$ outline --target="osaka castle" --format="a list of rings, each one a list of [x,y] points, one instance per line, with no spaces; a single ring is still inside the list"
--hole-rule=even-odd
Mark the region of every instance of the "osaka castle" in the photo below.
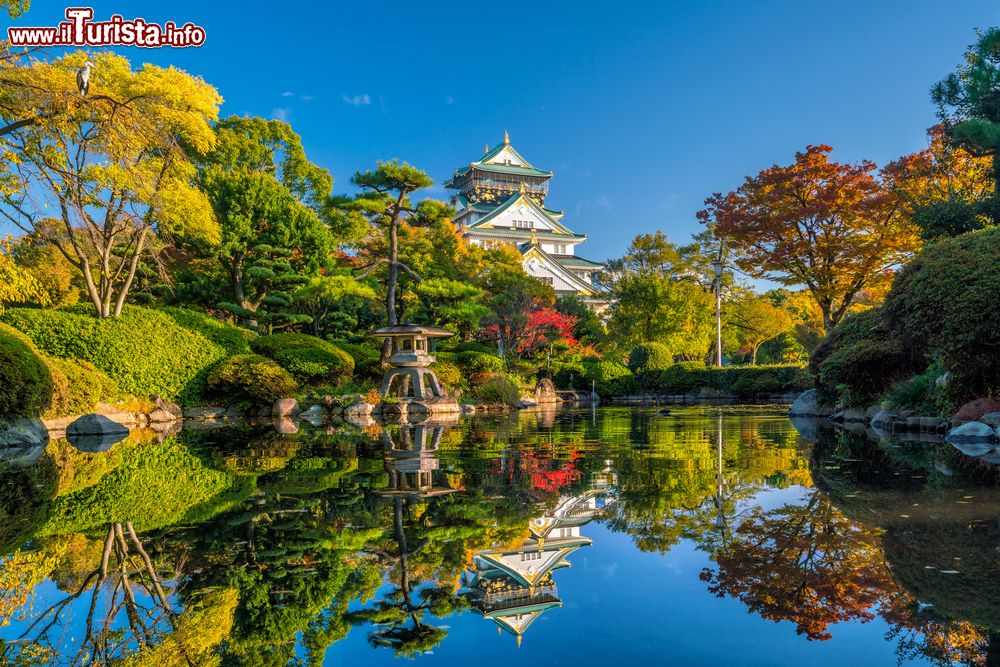
[[[558,296],[570,294],[579,295],[593,310],[602,311],[608,303],[605,291],[593,282],[593,274],[602,268],[602,264],[584,258],[577,253],[577,247],[587,239],[586,235],[577,234],[563,224],[564,213],[547,207],[545,203],[552,172],[534,167],[512,146],[505,130],[503,143],[491,149],[487,145],[481,158],[457,169],[445,186],[458,191],[452,201],[457,210],[455,223],[465,240],[477,244],[507,244],[515,246],[522,255],[524,269],[530,275],[551,285]]]

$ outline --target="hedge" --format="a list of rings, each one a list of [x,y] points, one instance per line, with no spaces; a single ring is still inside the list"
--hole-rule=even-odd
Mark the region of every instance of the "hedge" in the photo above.
[[[257,337],[251,341],[250,346],[255,353],[271,358],[290,373],[302,384],[338,383],[349,378],[354,370],[354,360],[351,355],[332,343],[316,337],[304,334],[284,333]]]
[[[885,302],[884,308],[889,328],[902,344],[922,355],[924,362],[941,361],[945,370],[950,371],[960,400],[988,395],[1000,389],[1000,320],[995,315],[1000,289],[1000,228],[991,228],[948,239],[927,247],[899,272]]]
[[[734,394],[741,398],[754,398],[764,395],[796,393],[812,387],[814,379],[805,368],[795,365],[774,365],[707,367],[701,362],[679,362],[662,371],[649,371],[644,373],[620,375],[612,380],[597,383],[597,392],[602,396],[618,396],[641,392],[649,392],[668,395],[697,394],[704,390]],[[606,364],[614,362],[600,362]]]
[[[665,370],[674,363],[674,353],[663,343],[652,342],[638,345],[631,351],[628,361],[628,367],[633,373]]]
[[[292,374],[273,360],[260,355],[248,354],[229,357],[218,364],[209,374],[207,378],[208,387],[220,395],[239,398],[249,398],[257,401],[270,402],[289,395],[297,389],[298,385]]]
[[[65,416],[89,413],[95,410],[99,402],[112,401],[119,397],[119,390],[116,382],[103,372],[87,361],[72,359],[49,358],[50,368],[54,369],[53,376],[64,380],[64,384],[57,380],[52,403],[45,416]]]
[[[137,396],[157,394],[184,404],[191,404],[201,395],[208,370],[227,354],[225,348],[201,334],[183,327],[169,314],[153,309],[127,305],[119,318],[97,319],[85,313],[85,309],[46,310],[17,308],[7,309],[1,319],[26,335],[45,353],[57,357],[88,361],[114,381],[122,393]]]
[[[3,389],[0,393],[0,416],[37,416],[46,411],[51,404],[53,393],[53,380],[51,371],[43,356],[29,339],[8,325],[0,323],[0,385]]]
[[[882,309],[874,308],[847,317],[840,324],[815,351],[810,362],[810,369],[815,376],[817,387],[823,400],[845,406],[861,406],[873,403],[896,383],[924,367],[889,329],[886,324]]]
[[[158,310],[168,315],[179,325],[191,331],[199,333],[224,349],[228,355],[251,353],[250,340],[256,337],[256,333],[220,320],[201,312],[178,307],[160,306]]]

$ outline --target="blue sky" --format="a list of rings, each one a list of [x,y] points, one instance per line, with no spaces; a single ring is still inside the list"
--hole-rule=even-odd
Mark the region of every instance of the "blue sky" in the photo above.
[[[161,2],[93,0],[96,20],[117,13],[159,23],[191,21],[207,29],[206,45],[190,49],[129,49],[133,61],[175,65],[214,83],[225,99],[223,113],[284,117],[301,134],[310,158],[332,171],[338,191],[348,190],[351,173],[396,156],[427,170],[438,184],[509,131],[513,145],[536,166],[555,170],[548,205],[567,211],[566,224],[591,238],[578,252],[597,260],[619,255],[634,234],[662,229],[675,241],[685,242],[699,227],[693,216],[709,193],[735,188],[744,176],[777,162],[784,163],[807,144],[829,143],[840,160],[872,159],[880,164],[925,146],[924,130],[936,119],[927,93],[931,84],[955,68],[976,27],[1000,24],[1000,5],[986,0],[933,1],[745,2],[498,2]],[[53,25],[61,20],[65,4],[36,0],[18,25]],[[446,197],[439,185],[429,194]]]

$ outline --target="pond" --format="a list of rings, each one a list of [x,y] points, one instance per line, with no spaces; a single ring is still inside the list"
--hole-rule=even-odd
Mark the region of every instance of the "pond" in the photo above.
[[[291,665],[395,664],[404,656],[424,665],[587,664],[811,665],[1000,664],[1000,498],[997,466],[941,443],[889,442],[815,423],[794,427],[780,406],[688,407],[524,412],[439,425],[304,428],[291,435],[251,425],[164,435],[138,432],[104,452],[84,452],[61,440],[0,467],[0,663],[15,665]]]

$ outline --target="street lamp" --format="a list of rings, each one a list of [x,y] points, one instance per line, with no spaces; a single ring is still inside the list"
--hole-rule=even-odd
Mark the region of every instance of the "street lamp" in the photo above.
[[[722,347],[721,324],[721,279],[723,274],[724,262],[720,259],[712,262],[712,264],[715,274],[715,279],[714,283],[716,298],[716,311],[717,329],[716,352],[716,367],[722,367]]]

